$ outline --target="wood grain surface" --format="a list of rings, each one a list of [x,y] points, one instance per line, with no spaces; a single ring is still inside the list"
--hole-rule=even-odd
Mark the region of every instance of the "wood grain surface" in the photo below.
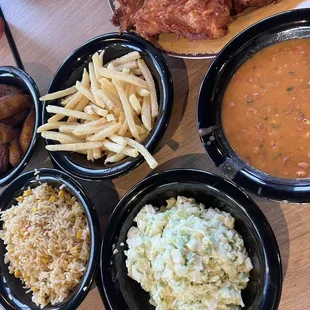
[[[42,94],[44,94],[53,75],[56,70],[70,52],[84,42],[98,35],[117,30],[108,22],[111,15],[107,0],[52,0],[5,0],[0,2],[4,13],[9,23],[27,72],[34,78]],[[210,60],[182,60],[166,56],[174,79],[175,98],[172,116],[166,135],[158,147],[155,156],[160,164],[156,171],[162,171],[169,168],[188,168],[193,167],[213,172],[220,173],[210,162],[201,145],[196,128],[196,105],[199,88],[204,75],[210,64]],[[281,204],[254,198],[270,222],[279,243],[283,264],[284,283],[280,310],[305,310],[310,309],[310,274],[309,270],[310,264],[310,205],[295,205]],[[90,193],[96,205],[100,219],[103,231],[108,218],[119,199],[136,183],[152,172],[145,163],[129,174],[113,181],[97,182],[81,182]],[[43,142],[39,141],[34,155],[26,170],[52,166],[47,153],[44,149]],[[94,288],[79,308],[83,310],[104,309],[102,302],[96,288]],[[3,36],[0,40],[0,65],[15,65],[5,38]]]

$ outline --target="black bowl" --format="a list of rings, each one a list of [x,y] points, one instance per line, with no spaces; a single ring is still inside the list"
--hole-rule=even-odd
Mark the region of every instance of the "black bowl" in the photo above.
[[[159,105],[159,113],[154,128],[144,144],[149,151],[153,152],[164,134],[170,118],[173,101],[173,85],[171,75],[167,64],[161,53],[151,44],[142,38],[136,35],[128,33],[112,33],[99,36],[87,42],[78,48],[65,60],[56,73],[47,92],[53,92],[74,85],[76,80],[80,80],[82,75],[83,70],[91,60],[91,56],[98,51],[105,50],[104,61],[106,63],[127,53],[133,51],[138,51],[147,64],[153,75],[157,90]],[[75,176],[85,179],[100,179],[119,176],[129,172],[137,166],[143,161],[143,157],[139,156],[136,158],[127,158],[118,163],[114,164],[104,165],[103,160],[97,160],[93,162],[88,161],[85,155],[67,152],[50,152],[50,155],[55,162],[57,166]],[[57,104],[57,100],[53,102],[49,101],[44,103],[42,120],[44,124],[50,116],[45,110],[46,104]],[[51,144],[52,142],[46,140],[46,144]]]
[[[91,199],[85,190],[75,181],[71,177],[65,173],[54,169],[40,169],[38,176],[34,175],[34,170],[21,175],[7,187],[0,197],[0,211],[7,209],[16,203],[15,198],[19,196],[29,186],[32,188],[37,186],[41,183],[45,182],[54,186],[58,187],[64,184],[66,189],[77,198],[84,209],[88,221],[90,232],[90,256],[87,268],[80,282],[70,294],[64,302],[54,306],[49,305],[43,308],[47,310],[52,309],[56,310],[65,309],[76,309],[86,296],[91,287],[95,277],[99,255],[99,250],[101,241],[100,232],[100,225],[96,211]],[[8,270],[8,266],[4,262],[5,247],[1,239],[0,244],[0,305],[6,309],[10,310],[17,309],[32,310],[41,309],[31,301],[31,294],[27,294],[20,280],[15,278]],[[2,229],[2,222],[0,222],[0,229]]]
[[[258,196],[284,202],[303,203],[310,201],[310,179],[283,179],[271,176],[254,168],[245,162],[237,155],[229,144],[225,137],[221,121],[221,107],[222,99],[229,81],[236,71],[247,59],[260,50],[272,44],[286,40],[300,38],[310,38],[310,9],[299,9],[273,16],[255,24],[242,32],[229,42],[222,50],[212,63],[204,78],[200,91],[197,112],[198,131],[204,146],[209,156],[216,166],[220,168],[225,175],[238,185]]]
[[[6,185],[19,175],[28,163],[33,153],[35,144],[37,139],[37,134],[36,132],[39,125],[40,119],[40,110],[39,96],[39,92],[37,86],[31,77],[25,72],[17,68],[9,66],[2,66],[0,69],[0,84],[4,84],[11,85],[15,86],[23,90],[27,94],[31,97],[34,106],[35,112],[35,124],[34,131],[32,137],[31,142],[26,153],[20,162],[16,167],[11,169],[6,172],[0,174],[0,187]]]
[[[152,204],[156,206],[164,205],[166,199],[180,195],[195,198],[197,202],[203,203],[207,206],[212,206],[231,213],[236,220],[236,229],[244,239],[245,245],[254,266],[251,272],[249,284],[242,294],[246,307],[243,309],[260,310],[270,310],[277,309],[280,300],[282,285],[282,271],[281,260],[277,242],[268,221],[255,203],[242,191],[237,188],[233,183],[215,175],[198,170],[178,169],[155,174],[143,180],[127,193],[117,206],[112,215],[106,230],[101,252],[101,274],[104,291],[104,298],[106,309],[119,310],[129,309],[134,310],[150,310],[155,308],[149,304],[149,294],[144,291],[137,282],[128,277],[125,262],[125,256],[127,232],[133,224],[133,219],[145,204]],[[114,247],[119,251],[117,253],[113,254]],[[125,246],[121,246],[122,241]]]

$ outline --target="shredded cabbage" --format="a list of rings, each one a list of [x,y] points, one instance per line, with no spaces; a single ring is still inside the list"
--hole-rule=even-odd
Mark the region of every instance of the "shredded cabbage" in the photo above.
[[[243,240],[234,228],[234,218],[228,213],[212,208],[206,209],[204,205],[196,203],[195,199],[178,196],[167,200],[167,206],[158,209],[150,205],[144,206],[134,220],[138,226],[130,228],[127,237],[128,251],[124,251],[127,257],[126,264],[129,276],[141,284],[142,288],[150,294],[150,303],[155,306],[157,310],[223,310],[236,310],[244,306],[240,291],[245,289],[249,280],[249,274],[253,266],[244,246]]]

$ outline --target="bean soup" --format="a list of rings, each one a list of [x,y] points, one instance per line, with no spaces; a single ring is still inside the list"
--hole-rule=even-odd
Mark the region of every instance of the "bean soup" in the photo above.
[[[305,178],[310,177],[310,39],[293,39],[272,45],[261,50],[245,62],[236,72],[229,83],[224,95],[222,106],[222,122],[226,138],[237,154],[245,161],[257,169],[274,176],[282,178]]]

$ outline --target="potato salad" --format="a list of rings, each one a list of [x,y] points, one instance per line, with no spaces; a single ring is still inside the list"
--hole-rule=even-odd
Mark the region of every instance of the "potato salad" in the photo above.
[[[128,275],[139,283],[145,291],[150,292],[150,303],[155,306],[157,310],[206,310],[239,309],[244,306],[240,291],[246,288],[249,278],[250,271],[253,267],[244,245],[243,239],[234,228],[234,218],[228,213],[212,208],[207,208],[202,204],[197,203],[194,199],[178,196],[177,199],[173,198],[168,199],[166,206],[159,208],[146,204],[137,215],[134,221],[137,224],[129,229],[127,243],[128,249],[125,253],[127,257],[126,264]]]

